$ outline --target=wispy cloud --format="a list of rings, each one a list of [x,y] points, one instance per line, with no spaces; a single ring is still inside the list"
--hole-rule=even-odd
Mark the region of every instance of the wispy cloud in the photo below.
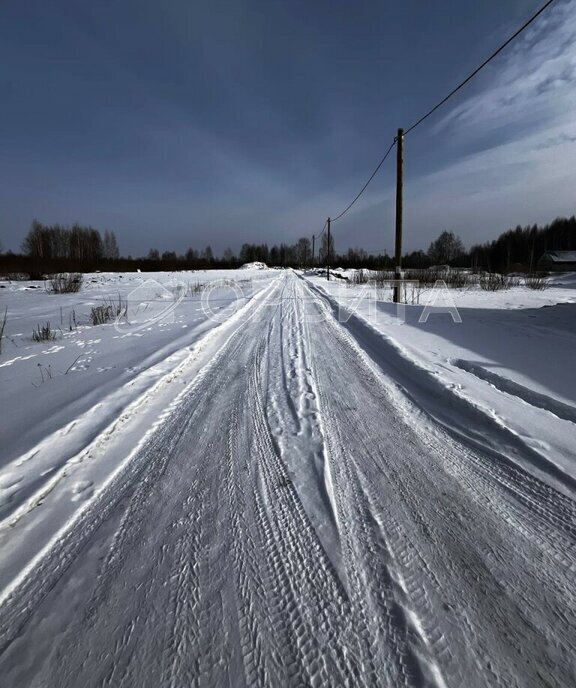
[[[551,126],[557,126],[560,122],[573,123],[576,104],[576,1],[568,0],[555,6],[535,24],[534,28],[528,30],[509,51],[491,63],[484,74],[485,85],[481,90],[452,109],[435,127],[436,132],[444,132],[449,129],[453,134],[470,136],[475,131],[485,132],[515,126],[517,136],[539,130],[543,133]]]

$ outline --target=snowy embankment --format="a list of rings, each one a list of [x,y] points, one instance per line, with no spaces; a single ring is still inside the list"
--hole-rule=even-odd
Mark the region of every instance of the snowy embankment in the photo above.
[[[306,275],[309,282],[327,298],[330,307],[362,350],[387,373],[408,398],[407,413],[425,414],[417,421],[434,427],[434,421],[471,445],[489,450],[508,460],[518,463],[556,487],[573,492],[576,482],[576,369],[573,364],[573,353],[576,349],[576,274],[551,277],[549,289],[535,292],[523,286],[493,293],[476,289],[451,289],[443,295],[432,290],[422,291],[419,305],[407,305],[399,311],[392,301],[391,287],[375,288],[369,285],[352,285],[338,279],[327,282],[323,276]],[[455,306],[462,322],[455,322],[452,314],[441,309]]]
[[[278,273],[266,269],[167,273],[85,274],[82,289],[76,294],[49,294],[43,282],[22,281],[0,282],[0,314],[8,309],[0,359],[0,405],[2,409],[0,455],[0,545],[3,549],[3,566],[0,587],[4,587],[27,563],[27,557],[42,546],[88,502],[146,439],[150,430],[161,421],[171,404],[177,403],[176,383],[182,390],[227,335],[227,329],[241,322],[243,309],[265,292]],[[117,321],[95,326],[90,323],[91,308],[120,302],[128,312]],[[32,331],[49,323],[55,339],[41,342],[32,341]],[[29,544],[23,548],[21,538],[9,537],[17,523],[25,532]]]

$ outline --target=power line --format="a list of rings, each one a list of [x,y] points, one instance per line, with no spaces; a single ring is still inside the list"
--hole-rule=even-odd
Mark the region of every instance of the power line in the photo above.
[[[543,6],[510,37],[477,68],[471,74],[430,110],[405,131],[404,134],[405,136],[418,126],[445,103],[477,74],[516,38],[546,10],[555,0],[548,0]]]
[[[379,170],[382,165],[388,156],[397,141],[394,138],[394,140],[381,160],[365,184],[357,195],[349,205],[336,217],[331,219],[332,223],[338,220],[345,215],[348,211],[356,202],[360,197],[366,189]]]

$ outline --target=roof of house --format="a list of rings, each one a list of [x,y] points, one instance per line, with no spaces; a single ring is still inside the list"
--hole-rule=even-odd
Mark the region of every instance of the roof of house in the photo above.
[[[552,262],[559,263],[576,263],[576,251],[545,251],[541,259],[548,260]]]

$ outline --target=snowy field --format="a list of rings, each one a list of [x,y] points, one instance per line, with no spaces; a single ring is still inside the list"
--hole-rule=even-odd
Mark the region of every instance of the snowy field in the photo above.
[[[148,429],[161,421],[179,389],[189,383],[197,373],[200,351],[204,362],[218,346],[218,328],[230,318],[241,318],[242,311],[276,276],[275,270],[251,270],[162,273],[86,274],[80,293],[64,294],[50,293],[47,283],[23,281],[0,282],[0,315],[8,307],[0,365],[0,404],[2,410],[2,441],[0,447],[0,518],[9,526],[10,542],[6,542],[6,529],[0,530],[0,545],[3,551],[0,584],[5,587],[39,549],[110,477],[129,453],[146,441]],[[91,308],[110,303],[127,305],[128,313],[116,322],[94,326],[90,324]],[[41,506],[33,547],[30,542],[31,532],[27,531],[25,553],[20,540],[12,536],[17,523]],[[53,341],[33,342],[32,331],[49,323],[56,336]],[[16,539],[17,550],[13,554],[11,546]]]
[[[506,446],[506,454],[562,489],[563,484],[576,479],[576,367],[572,363],[576,345],[576,273],[548,277],[549,288],[537,291],[521,286],[494,292],[474,288],[442,290],[422,289],[419,304],[398,308],[392,301],[392,289],[364,285],[348,286],[339,279],[311,278],[316,287],[329,298],[336,316],[374,360],[385,369],[405,395],[436,422],[471,441],[500,451]],[[339,274],[351,278],[353,273],[341,270]]]
[[[42,283],[0,282],[0,317],[8,307],[0,364],[0,675],[5,686],[313,685],[338,686],[572,686],[576,675],[576,367],[576,275],[556,276],[545,292],[518,288],[494,293],[474,289],[421,293],[420,303],[397,311],[389,289],[349,285],[308,272],[256,269],[181,273],[87,275],[79,294],[47,294]],[[93,307],[121,304],[117,322],[90,324]],[[31,332],[49,321],[56,339],[34,343]]]

